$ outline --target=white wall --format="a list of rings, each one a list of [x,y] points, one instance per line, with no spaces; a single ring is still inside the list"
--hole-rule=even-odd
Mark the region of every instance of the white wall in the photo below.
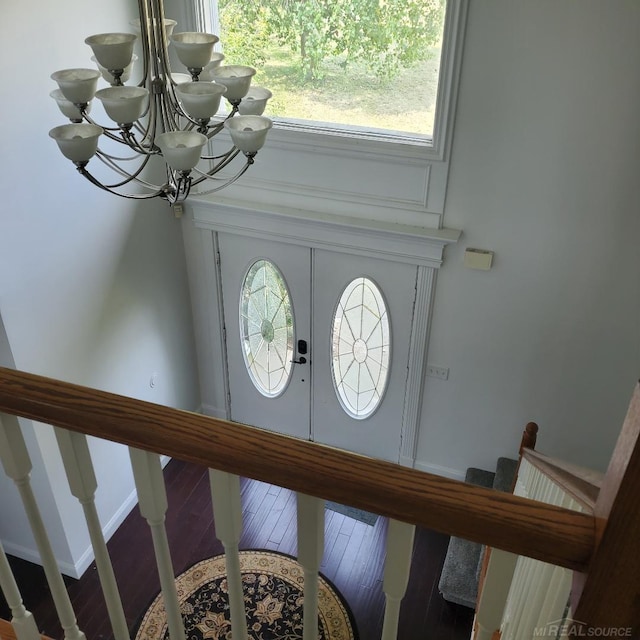
[[[498,454],[515,454],[523,425],[531,419],[540,422],[539,450],[588,466],[605,469],[640,370],[640,213],[638,203],[640,77],[636,69],[640,54],[640,4],[635,0],[486,0],[471,1],[444,224],[464,231],[460,244],[450,248],[438,277],[429,362],[451,368],[448,382],[427,378],[418,455],[419,463],[460,471],[471,465],[491,468]],[[471,246],[495,251],[495,266],[489,273],[465,269],[462,264],[464,248]]]
[[[48,76],[55,69],[92,65],[84,38],[95,32],[129,30],[128,20],[136,15],[136,4],[130,0],[90,3],[73,0],[50,3],[40,0],[37,4],[9,3],[0,30],[0,76],[13,82],[0,108],[3,164],[0,181],[4,209],[0,217],[0,311],[17,368],[181,408],[194,409],[199,405],[190,308],[180,225],[164,202],[138,204],[100,192],[81,178],[71,163],[63,158],[47,135],[48,129],[65,121],[48,94],[56,85]],[[70,564],[80,570],[88,561],[88,539],[78,506],[70,496],[51,430],[37,425],[34,440],[50,483],[63,531],[53,543],[68,550]],[[110,534],[132,505],[133,486],[126,448],[93,440],[91,446],[100,484],[96,500],[105,531]],[[0,497],[5,522],[5,501],[15,502],[3,490]],[[148,382],[153,372],[159,380],[153,389]],[[0,528],[0,538],[9,543],[7,530]]]

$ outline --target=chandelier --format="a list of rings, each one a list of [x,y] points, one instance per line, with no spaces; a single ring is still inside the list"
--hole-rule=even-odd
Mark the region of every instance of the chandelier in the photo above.
[[[272,121],[261,115],[271,94],[267,89],[250,86],[255,69],[241,65],[223,65],[224,54],[212,51],[219,37],[205,32],[172,33],[177,22],[165,18],[162,0],[138,0],[140,19],[134,22],[139,33],[107,33],[90,36],[84,41],[92,48],[97,69],[64,69],[51,74],[59,88],[51,93],[62,112],[72,122],[54,128],[49,132],[64,156],[74,163],[79,173],[100,189],[128,198],[141,199],[159,197],[174,205],[183,202],[193,187],[209,179],[213,186],[204,192],[217,191],[235,182],[254,162],[255,156],[264,143]],[[139,38],[142,51],[142,79],[136,86],[126,86],[135,59],[134,44]],[[99,99],[112,124],[99,126],[90,116],[93,97]],[[223,153],[212,154],[208,143],[225,129],[231,139]],[[87,165],[94,156],[107,167],[111,177],[105,180],[88,170]],[[161,158],[163,176],[157,185],[148,180],[149,168],[158,161],[152,158]],[[169,56],[169,44],[188,73],[172,73]],[[245,161],[235,173],[218,176],[241,153]],[[228,113],[220,117],[218,113],[223,96],[229,104]],[[97,90],[100,76],[112,86]]]

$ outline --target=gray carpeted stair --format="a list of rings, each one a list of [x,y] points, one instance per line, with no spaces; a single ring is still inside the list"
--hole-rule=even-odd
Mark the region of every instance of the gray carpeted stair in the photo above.
[[[446,601],[475,609],[479,577],[485,548],[480,544],[456,537],[451,537],[439,583],[439,590]],[[502,491],[511,491],[517,467],[517,461],[507,458],[499,458],[495,473],[475,468],[469,468],[466,473],[465,482]]]

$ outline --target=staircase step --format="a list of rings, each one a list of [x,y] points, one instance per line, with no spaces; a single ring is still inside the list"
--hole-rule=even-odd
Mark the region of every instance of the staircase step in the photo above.
[[[465,478],[465,482],[472,484],[489,488],[493,486],[495,477],[495,473],[481,469],[472,467],[467,469]]]
[[[449,544],[438,588],[445,600],[471,608],[475,608],[478,582],[477,577],[477,572],[483,545],[460,538],[452,537]],[[493,487],[496,473],[476,468],[469,468],[466,473],[465,482],[472,484],[489,488]]]
[[[511,492],[516,475],[518,465],[518,461],[510,458],[502,457],[498,459],[493,487],[494,489],[505,492]]]

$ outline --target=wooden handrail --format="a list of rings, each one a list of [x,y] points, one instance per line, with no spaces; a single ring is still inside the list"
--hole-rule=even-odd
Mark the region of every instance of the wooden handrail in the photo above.
[[[34,420],[274,484],[310,495],[340,502],[400,520],[569,568],[585,571],[593,554],[595,543],[595,521],[592,516],[468,484],[325,446],[222,420],[208,417],[6,368],[0,368],[0,410]]]
[[[529,449],[523,449],[522,455],[530,464],[538,469],[551,479],[578,502],[587,510],[592,513],[603,481],[604,475],[598,472],[565,462]]]

